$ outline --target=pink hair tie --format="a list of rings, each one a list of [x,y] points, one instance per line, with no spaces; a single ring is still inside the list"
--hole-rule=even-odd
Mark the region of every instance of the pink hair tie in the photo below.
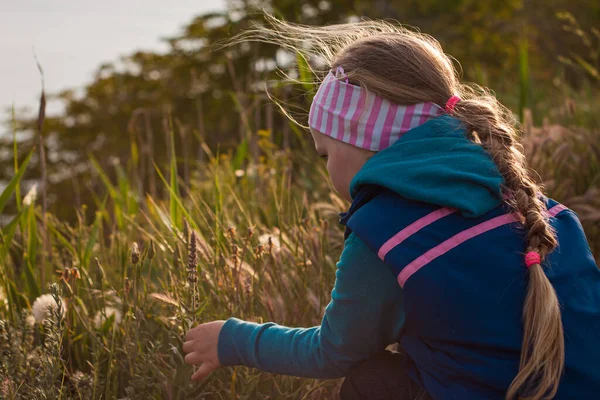
[[[541,257],[539,253],[535,252],[531,251],[533,252],[528,252],[525,257],[525,263],[528,269],[533,265],[537,264],[541,264]]]
[[[452,113],[456,104],[461,101],[461,98],[455,95],[452,95],[448,100],[445,106],[445,111],[448,113]]]

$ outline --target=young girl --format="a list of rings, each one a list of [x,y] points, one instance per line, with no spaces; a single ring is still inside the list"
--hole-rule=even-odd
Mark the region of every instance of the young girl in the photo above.
[[[312,102],[308,123],[318,153],[327,159],[327,168],[336,191],[353,203],[340,221],[347,227],[344,249],[337,267],[336,281],[320,327],[290,328],[271,323],[257,324],[233,318],[199,325],[187,332],[183,349],[188,363],[201,365],[191,379],[201,379],[220,366],[244,365],[271,372],[320,379],[346,377],[340,391],[341,399],[551,399],[600,399],[600,276],[576,213],[544,196],[529,174],[512,116],[487,90],[460,83],[451,61],[434,39],[385,22],[367,21],[316,28],[286,23],[269,16],[272,27],[258,27],[242,35],[238,40],[261,40],[279,44],[290,50],[301,49],[321,57],[330,69]],[[402,352],[392,353],[384,349],[398,340]]]

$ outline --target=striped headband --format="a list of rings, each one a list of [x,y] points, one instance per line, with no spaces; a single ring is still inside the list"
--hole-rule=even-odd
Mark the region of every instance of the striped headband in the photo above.
[[[445,113],[444,108],[432,102],[427,102],[408,105],[398,105],[358,86],[349,83],[341,65],[335,72],[331,70],[321,84],[311,104],[308,121],[311,128],[326,135],[357,147],[373,151],[380,151],[390,146],[398,140],[405,132]],[[345,77],[345,82],[340,79]]]

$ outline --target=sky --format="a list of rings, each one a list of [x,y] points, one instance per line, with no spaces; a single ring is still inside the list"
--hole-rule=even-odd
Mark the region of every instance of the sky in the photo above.
[[[117,61],[120,56],[130,54],[137,50],[165,52],[169,45],[160,42],[161,37],[176,36],[195,16],[210,11],[225,9],[225,0],[0,0],[0,53],[3,60],[0,64],[0,121],[5,121],[7,117],[6,110],[14,103],[17,110],[28,107],[33,114],[37,113],[41,84],[41,78],[35,62],[34,52],[44,71],[46,94],[52,94],[68,88],[80,88],[92,81],[95,71],[102,63]],[[60,112],[60,105],[49,103],[46,111],[50,115]],[[0,126],[0,134],[7,128]]]

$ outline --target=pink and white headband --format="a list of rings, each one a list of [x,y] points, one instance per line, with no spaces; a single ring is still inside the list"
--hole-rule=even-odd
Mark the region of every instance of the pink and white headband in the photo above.
[[[321,84],[311,104],[308,121],[310,127],[326,135],[354,146],[373,151],[380,151],[392,145],[407,131],[443,114],[452,112],[455,105],[461,99],[457,96],[452,96],[448,101],[445,109],[434,103],[428,102],[413,104],[407,106],[395,104],[379,96],[372,92],[368,92],[359,86],[350,84],[341,66],[334,71],[330,71]],[[339,79],[345,77],[345,82]]]

